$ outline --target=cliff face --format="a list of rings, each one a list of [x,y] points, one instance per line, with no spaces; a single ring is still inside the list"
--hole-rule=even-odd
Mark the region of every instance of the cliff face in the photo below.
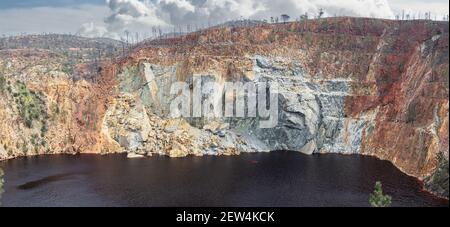
[[[219,154],[224,155],[258,151],[293,150],[309,154],[320,153],[366,154],[389,160],[406,173],[425,180],[427,188],[448,197],[448,110],[449,106],[448,63],[448,23],[424,21],[398,21],[341,18],[273,25],[259,25],[255,27],[227,27],[215,28],[181,37],[144,43],[134,48],[128,56],[116,61],[93,64],[78,64],[71,73],[60,69],[64,64],[65,56],[45,51],[3,50],[0,64],[2,71],[0,108],[0,142],[4,145],[0,149],[0,157],[4,159],[22,155],[67,152],[90,152],[97,153],[128,152],[131,158],[143,155],[162,154],[177,158],[188,155]],[[278,85],[278,124],[272,128],[259,128],[259,118],[197,118],[169,119],[169,107],[176,95],[171,95],[171,85],[182,80],[192,86],[195,77],[204,82],[216,81],[222,89],[226,81],[243,82],[277,81]],[[212,100],[221,100],[222,94],[218,92]]]

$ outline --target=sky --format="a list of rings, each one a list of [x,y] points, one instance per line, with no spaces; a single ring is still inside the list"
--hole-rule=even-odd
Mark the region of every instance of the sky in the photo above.
[[[188,25],[192,28],[216,24],[235,19],[268,19],[286,13],[294,19],[306,12],[311,16],[317,15],[319,9],[323,9],[325,16],[356,16],[393,19],[403,11],[412,18],[423,17],[425,12],[432,12],[432,18],[440,20],[449,13],[449,5],[448,0],[0,0],[0,35],[8,35],[54,33],[76,34],[88,37],[106,37],[118,39],[122,39],[126,31],[133,33],[138,32],[143,36],[152,36],[154,28],[160,28],[164,31],[172,31],[181,27],[185,30]]]

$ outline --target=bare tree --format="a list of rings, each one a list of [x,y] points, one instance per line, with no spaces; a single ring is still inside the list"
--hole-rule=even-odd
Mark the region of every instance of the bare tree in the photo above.
[[[309,17],[307,12],[304,13],[306,14],[301,15],[300,18],[301,21],[305,21],[305,26],[303,30],[305,31],[307,30],[308,18]]]
[[[308,18],[309,20],[308,12],[304,12],[306,13],[303,15],[303,17],[305,21],[305,27],[304,31],[306,31],[308,28]]]
[[[157,34],[156,29],[156,28],[152,26],[152,38],[154,39],[156,36],[156,32]]]
[[[324,12],[322,8],[320,8],[319,11],[318,15],[318,19],[321,19],[324,14]]]
[[[131,33],[127,30],[124,31],[126,36],[126,42],[128,46],[129,43],[129,33]]]
[[[308,18],[308,14],[306,13],[300,16],[300,20],[307,20]]]
[[[289,22],[290,16],[286,14],[282,14],[281,17],[283,21],[283,23],[286,23],[288,20]]]
[[[122,42],[121,41],[122,47],[122,56],[126,55],[125,54],[125,41],[126,41],[124,37],[121,36],[120,39]]]

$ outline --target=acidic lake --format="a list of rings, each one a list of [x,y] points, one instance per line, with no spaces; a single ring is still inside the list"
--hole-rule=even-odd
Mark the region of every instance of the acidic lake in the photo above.
[[[1,197],[2,206],[162,206],[181,206],[186,207],[209,206],[224,206],[239,207],[260,206],[264,207],[305,206],[369,206],[369,195],[373,191],[376,180],[382,182],[384,192],[392,197],[392,206],[448,206],[448,201],[437,198],[423,191],[419,181],[402,173],[389,162],[370,157],[355,155],[348,156],[333,154],[305,156],[299,153],[279,151],[281,152],[245,154],[237,156],[221,156],[190,157],[175,159],[157,156],[141,159],[127,159],[125,155],[57,155],[20,158],[0,163],[0,167],[4,170],[5,190]]]

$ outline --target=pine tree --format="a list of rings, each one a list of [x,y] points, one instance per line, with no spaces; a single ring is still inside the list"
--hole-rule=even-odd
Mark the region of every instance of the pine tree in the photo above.
[[[369,200],[370,203],[372,207],[389,207],[391,204],[391,196],[387,195],[383,195],[382,186],[381,182],[377,181],[375,185],[375,189],[373,193],[373,194],[370,195]]]

